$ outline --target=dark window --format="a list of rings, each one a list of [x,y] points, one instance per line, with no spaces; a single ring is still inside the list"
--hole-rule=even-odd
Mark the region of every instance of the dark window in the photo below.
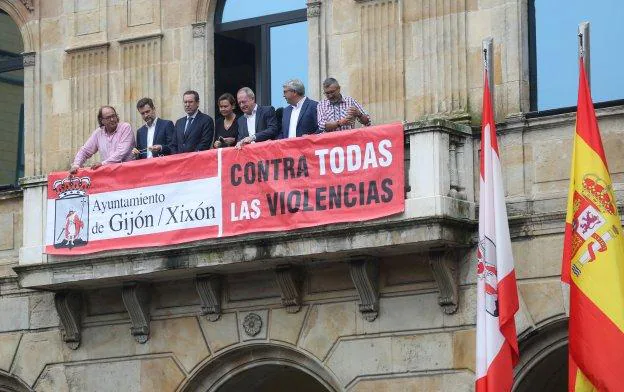
[[[223,0],[218,4],[215,21],[215,97],[219,97],[222,93],[229,92],[235,95],[239,88],[247,86],[255,90],[257,102],[262,105],[284,106],[285,102],[282,96],[282,84],[289,79],[299,78],[307,85],[308,61],[307,53],[308,41],[306,6],[305,0],[274,1],[256,0]]]
[[[24,150],[23,146],[24,124],[24,76],[22,55],[23,47],[20,31],[17,26],[5,12],[0,11],[0,190],[15,187],[18,179],[24,175]]]
[[[624,2],[620,0],[602,0],[595,2],[588,2],[584,0],[530,0],[529,5],[531,84],[531,110],[546,110],[576,105],[578,84],[578,39],[577,34],[579,22],[590,21],[591,90],[594,102],[612,101],[624,98],[624,79],[621,72],[624,59],[624,47],[621,42],[624,38]]]

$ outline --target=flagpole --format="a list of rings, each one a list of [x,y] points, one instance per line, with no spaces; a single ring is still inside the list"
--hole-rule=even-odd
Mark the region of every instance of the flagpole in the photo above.
[[[488,37],[482,40],[483,58],[484,66],[488,76],[488,81],[490,92],[490,97],[492,104],[492,109],[494,113],[494,88],[493,61],[494,52],[493,49],[493,37]]]
[[[591,90],[590,54],[590,22],[583,22],[578,25],[578,36],[579,40],[578,45],[578,49],[579,57],[582,58],[584,67],[586,72],[586,78]]]
[[[477,299],[475,387],[476,392],[511,392],[513,385],[513,367],[517,364],[519,356],[515,318],[519,305],[516,279],[503,185],[501,161],[493,111],[493,38],[485,38],[483,42],[483,57],[485,72],[483,96],[483,107],[480,157],[479,228],[479,241],[476,252],[477,260]]]

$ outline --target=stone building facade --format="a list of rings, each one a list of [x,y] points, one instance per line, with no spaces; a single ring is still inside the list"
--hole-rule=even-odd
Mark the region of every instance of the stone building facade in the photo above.
[[[95,126],[95,113],[100,104],[112,104],[135,129],[140,123],[134,105],[141,96],[153,97],[163,118],[178,118],[182,112],[180,93],[191,88],[200,92],[202,110],[214,115],[215,85],[214,36],[218,0],[0,0],[0,7],[20,29],[24,55],[24,173],[19,189],[0,191],[0,391],[291,391],[380,391],[471,391],[474,384],[475,342],[475,254],[479,129],[482,93],[482,40],[490,35],[494,40],[495,105],[521,308],[516,320],[522,357],[516,372],[515,391],[552,390],[565,384],[567,349],[566,302],[558,280],[574,114],[532,115],[530,111],[528,0],[307,0],[308,43],[308,96],[319,100],[322,80],[330,75],[340,80],[345,93],[360,99],[377,123],[405,121],[406,169],[406,213],[382,220],[309,229],[286,233],[259,234],[139,251],[118,251],[84,257],[54,257],[43,254],[46,173],[68,169],[70,160]],[[597,111],[617,195],[622,197],[624,106],[611,106]]]

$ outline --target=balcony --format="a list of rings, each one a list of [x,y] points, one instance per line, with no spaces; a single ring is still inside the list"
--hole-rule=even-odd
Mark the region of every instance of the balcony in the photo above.
[[[32,206],[24,210],[24,244],[20,251],[19,266],[15,268],[23,288],[57,291],[57,308],[71,309],[72,293],[109,287],[123,287],[124,302],[130,312],[133,302],[140,310],[141,287],[164,282],[194,280],[204,314],[219,318],[222,279],[239,274],[259,274],[269,272],[286,308],[295,311],[301,304],[300,282],[303,275],[339,265],[346,270],[361,301],[360,308],[363,317],[369,321],[377,317],[379,302],[379,259],[425,257],[439,295],[438,302],[445,314],[456,312],[458,303],[458,260],[465,254],[461,250],[473,245],[476,228],[473,161],[474,151],[471,127],[441,120],[404,124],[405,142],[405,212],[385,219],[323,226],[287,232],[263,233],[207,240],[165,247],[111,251],[81,256],[53,256],[44,253],[47,193],[46,178],[31,178],[23,182],[25,206]]]

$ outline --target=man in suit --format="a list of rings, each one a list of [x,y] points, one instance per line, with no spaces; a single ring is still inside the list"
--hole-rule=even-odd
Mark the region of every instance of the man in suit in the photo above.
[[[282,119],[282,131],[280,137],[281,139],[299,137],[304,135],[317,133],[318,129],[317,112],[317,108],[318,102],[310,99],[305,96],[305,88],[302,82],[297,79],[293,79],[286,82],[283,86],[283,96],[289,105],[284,108]]]
[[[199,111],[199,95],[196,91],[190,90],[183,94],[184,109],[187,115],[176,121],[174,135],[170,146],[172,154],[192,152],[206,150],[210,149],[214,142],[214,121],[210,116]]]
[[[237,148],[241,148],[244,145],[254,142],[258,142],[275,139],[279,136],[278,126],[274,108],[271,106],[260,106],[256,104],[254,91],[247,87],[243,87],[238,91],[237,96],[238,104],[244,115],[238,119],[238,128],[239,128]]]
[[[136,107],[146,124],[137,130],[137,145],[132,151],[137,159],[143,159],[169,155],[171,152],[170,146],[173,135],[175,131],[173,121],[161,119],[157,117],[153,101],[151,98],[142,98],[137,103]]]

